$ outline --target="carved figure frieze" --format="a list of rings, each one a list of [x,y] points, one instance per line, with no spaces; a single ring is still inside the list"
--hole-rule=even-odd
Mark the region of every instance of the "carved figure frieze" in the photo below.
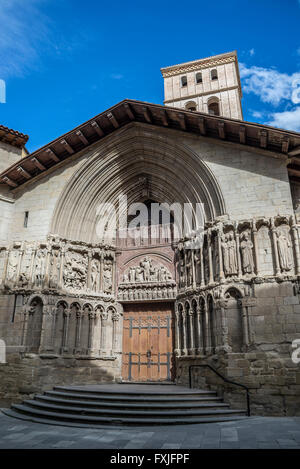
[[[153,261],[149,256],[145,256],[136,266],[131,266],[127,269],[123,275],[122,282],[120,282],[125,284],[130,283],[147,283],[151,282],[160,283],[164,283],[172,281],[172,276],[169,270],[163,265]]]
[[[67,251],[66,253],[63,273],[63,277],[64,287],[71,290],[81,290],[86,288],[87,270],[87,263],[88,265],[87,257],[83,254],[79,252],[73,251]]]

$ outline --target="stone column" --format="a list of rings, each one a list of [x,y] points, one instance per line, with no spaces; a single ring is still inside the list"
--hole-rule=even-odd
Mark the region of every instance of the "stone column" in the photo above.
[[[296,275],[300,275],[300,261],[299,242],[299,237],[298,228],[295,222],[295,220],[293,216],[292,219],[292,224],[291,228],[292,236],[292,240],[294,249],[295,257],[295,271]]]
[[[64,265],[65,251],[65,247],[61,247],[60,254],[60,265],[59,280],[58,285],[61,290],[63,287],[63,279]]]
[[[182,311],[182,347],[182,353],[183,355],[187,355],[188,354],[187,345],[187,314],[184,308]]]
[[[191,307],[188,313],[189,327],[189,334],[190,332],[189,343],[190,347],[188,351],[189,355],[195,355],[195,349],[194,330],[194,312],[192,307]]]
[[[196,277],[195,266],[194,249],[193,250],[191,245],[191,255],[192,271],[192,283],[193,289],[196,289]]]
[[[270,220],[270,225],[272,236],[273,246],[275,261],[275,273],[276,275],[280,275],[281,274],[281,270],[279,260],[278,250],[277,241],[277,236],[276,229],[274,225],[274,220],[272,217]]]
[[[201,311],[198,305],[197,306],[196,310],[195,323],[195,331],[197,339],[197,343],[195,345],[196,349],[196,353],[197,355],[202,354],[202,346],[201,342],[202,338],[201,323]]]
[[[188,283],[187,268],[186,249],[184,249],[184,285],[186,289],[188,287]]]
[[[50,351],[55,351],[55,336],[56,324],[58,312],[56,307],[55,307],[53,308],[52,309],[52,319],[51,332],[49,348]]]
[[[118,327],[120,316],[120,314],[116,311],[115,310],[112,314],[113,331],[112,336],[112,355],[114,355],[117,351],[118,353]]]
[[[43,305],[42,310],[42,325],[41,329],[40,338],[39,353],[42,353],[47,351],[47,341],[49,344],[49,339],[47,339],[47,333],[49,336],[49,332],[51,335],[51,316],[50,312],[51,310],[51,306],[49,305]]]
[[[224,274],[223,264],[222,245],[221,246],[222,240],[221,238],[222,234],[222,224],[217,231],[218,242],[218,246],[219,264],[219,278],[220,282],[223,282],[225,277]]]
[[[252,307],[256,305],[256,298],[246,297],[240,300],[239,304],[241,308],[242,316],[243,339],[243,347],[244,351],[248,351],[247,350],[252,341],[251,337],[251,333],[249,319],[250,312]]]
[[[175,311],[175,348],[174,352],[176,356],[180,356],[181,354],[180,331],[180,311],[178,310],[178,306],[177,304]]]
[[[205,332],[205,352],[208,353],[211,351],[211,338],[209,322],[209,314],[207,302],[205,302],[204,305],[204,314]]]
[[[201,262],[200,266],[201,264],[201,282],[200,286],[203,287],[205,286],[205,282],[204,269],[204,252],[203,245],[200,249]]]
[[[253,219],[252,224],[253,241],[254,251],[254,255],[255,271],[256,275],[259,275],[259,260],[258,249],[257,234],[257,230],[256,223],[255,219]]]
[[[103,292],[103,278],[104,256],[104,252],[102,251],[100,255],[100,274],[99,291],[102,292]]]
[[[101,338],[100,351],[100,355],[106,355],[107,353],[106,346],[107,342],[106,338],[107,332],[107,327],[108,313],[104,311],[102,312],[101,313]]]
[[[209,285],[210,285],[214,284],[214,280],[213,265],[212,257],[211,240],[211,230],[208,230],[207,233],[208,252],[209,270]]]
[[[228,330],[226,317],[225,313],[225,309],[227,306],[227,301],[225,300],[218,300],[216,307],[217,310],[219,310],[221,319],[221,346],[217,346],[217,351],[222,351],[229,352],[233,349],[229,346],[228,339]]]
[[[69,322],[70,320],[71,312],[69,309],[65,309],[63,313],[63,325],[62,342],[61,353],[68,353],[69,349],[68,344]]]
[[[81,341],[81,335],[82,317],[82,312],[78,310],[76,312],[76,323],[75,338],[75,342],[74,353],[81,353],[81,347],[80,349]]]
[[[94,347],[94,331],[95,325],[96,313],[92,311],[89,311],[88,316],[89,321],[88,336],[88,355],[92,356],[95,352]]]
[[[112,295],[116,294],[115,293],[116,281],[116,263],[115,254],[114,251],[111,255],[112,265],[111,264],[112,282]]]
[[[90,290],[91,286],[91,269],[92,257],[92,253],[89,249],[88,254],[88,259],[87,276],[87,283],[86,281],[87,286],[87,290]]]
[[[47,246],[46,263],[45,268],[45,272],[43,286],[45,288],[49,287],[49,275],[50,263],[51,251],[51,247]]]
[[[29,312],[27,311],[27,307],[26,305],[24,310],[23,317],[23,325],[22,330],[21,345],[24,346],[26,345],[26,338],[27,334],[28,322]]]
[[[241,263],[240,245],[240,241],[239,234],[237,228],[237,224],[235,224],[234,228],[234,232],[236,243],[236,251],[238,267],[238,277],[240,277],[243,275]]]

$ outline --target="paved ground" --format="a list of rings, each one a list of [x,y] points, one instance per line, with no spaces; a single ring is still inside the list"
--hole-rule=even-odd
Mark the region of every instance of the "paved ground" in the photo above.
[[[300,417],[253,417],[235,422],[175,426],[143,427],[108,427],[100,429],[93,429],[57,426],[24,421],[6,416],[0,412],[0,449],[22,449],[26,448],[47,449],[51,448],[112,449],[186,449],[201,448],[205,449],[226,448],[234,449],[259,448],[273,449],[277,448],[300,449]]]

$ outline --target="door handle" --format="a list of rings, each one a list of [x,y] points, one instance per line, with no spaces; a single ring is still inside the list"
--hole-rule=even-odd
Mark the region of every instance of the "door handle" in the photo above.
[[[148,350],[146,354],[147,358],[151,358],[151,350]]]

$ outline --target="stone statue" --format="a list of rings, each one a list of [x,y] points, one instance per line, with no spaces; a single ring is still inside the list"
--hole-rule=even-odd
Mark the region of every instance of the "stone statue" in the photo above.
[[[51,262],[50,263],[50,267],[49,284],[50,288],[56,288],[58,283],[59,267],[60,267],[59,262],[60,264],[59,252],[58,250],[54,250],[52,254]]]
[[[144,269],[144,279],[146,282],[150,280],[150,276],[151,262],[150,258],[147,255],[142,262],[141,260],[140,266]]]
[[[130,283],[134,283],[136,279],[136,272],[134,267],[130,267],[129,272],[129,279]]]
[[[282,230],[277,230],[277,240],[278,252],[280,263],[281,269],[284,271],[289,271],[291,270],[293,265],[291,253],[291,244],[287,234]]]
[[[253,244],[249,236],[249,235],[248,231],[246,231],[241,234],[241,241],[240,245],[242,261],[242,265],[243,273],[246,274],[250,274],[254,272],[253,249]]]
[[[236,247],[236,243],[234,239],[234,236],[232,232],[226,234],[226,235],[222,237],[222,241],[221,243],[223,255],[223,262],[225,275],[236,275],[237,273],[237,262]]]
[[[95,260],[92,261],[91,272],[91,289],[93,292],[97,292],[98,288],[97,282],[98,284],[99,269],[98,262]]]
[[[7,271],[7,280],[9,281],[13,281],[15,277],[17,271],[18,261],[18,253],[15,251],[11,251],[9,257]]]
[[[104,265],[103,278],[103,291],[106,293],[111,293],[112,289],[112,265],[110,262],[106,262]]]
[[[36,255],[35,268],[35,284],[36,286],[41,287],[43,283],[44,279],[45,259],[45,255],[43,251],[38,251]]]

